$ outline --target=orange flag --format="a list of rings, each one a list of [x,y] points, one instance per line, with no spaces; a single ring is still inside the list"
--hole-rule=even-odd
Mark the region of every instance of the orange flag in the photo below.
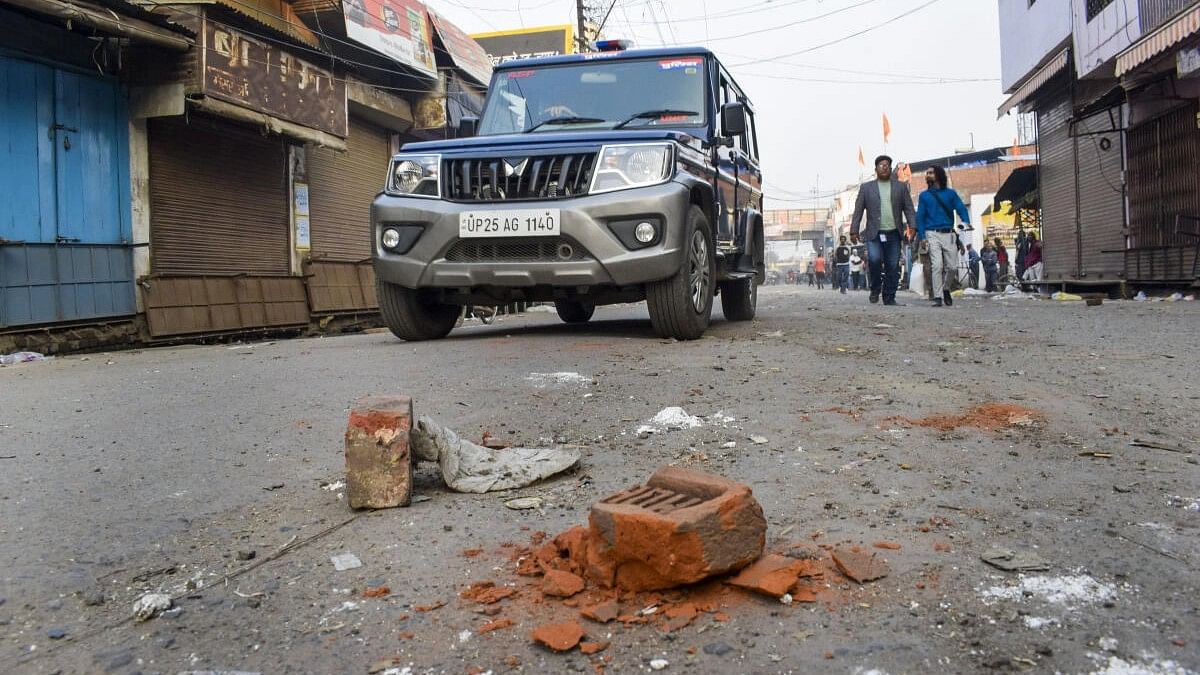
[[[890,139],[891,129],[891,125],[885,112],[882,116],[882,125],[884,144],[888,143]]]
[[[1017,137],[1014,137],[1012,146],[1011,151],[1011,155],[1014,157],[1020,156],[1021,152],[1021,148],[1018,141]]]
[[[861,145],[858,151],[858,162],[860,165],[865,167],[865,159]]]

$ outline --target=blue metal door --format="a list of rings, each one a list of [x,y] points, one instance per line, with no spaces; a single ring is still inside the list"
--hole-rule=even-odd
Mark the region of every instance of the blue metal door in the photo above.
[[[127,315],[135,313],[132,259],[127,116],[123,97],[116,81],[0,56],[0,183],[5,197],[0,198],[0,327]]]
[[[55,122],[51,130],[55,143],[57,187],[57,235],[60,242],[100,244],[130,243],[129,220],[123,217],[124,210],[129,208],[128,184],[128,133],[125,111],[116,82],[58,70],[55,74]]]

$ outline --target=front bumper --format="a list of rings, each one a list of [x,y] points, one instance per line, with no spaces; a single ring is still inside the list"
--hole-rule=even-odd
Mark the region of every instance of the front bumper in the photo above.
[[[438,200],[380,195],[371,207],[374,266],[378,279],[412,289],[425,288],[468,289],[482,287],[515,287],[549,286],[558,287],[627,286],[670,278],[681,268],[684,252],[684,232],[691,201],[689,188],[673,181],[661,185],[552,201],[493,203],[463,203]],[[553,208],[561,210],[561,235],[583,248],[583,259],[530,262],[506,262],[500,261],[460,262],[447,260],[446,255],[459,240],[459,215],[464,211]],[[663,228],[657,244],[635,251],[625,247],[607,224],[633,218],[659,218]],[[383,249],[380,237],[386,223],[419,224],[425,230],[412,248],[402,255]],[[500,238],[476,241],[506,242]]]

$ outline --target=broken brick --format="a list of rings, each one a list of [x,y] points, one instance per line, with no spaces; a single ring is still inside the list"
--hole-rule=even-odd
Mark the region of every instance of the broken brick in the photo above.
[[[547,569],[544,574],[542,592],[547,595],[566,598],[576,595],[584,589],[585,583],[583,579],[573,573],[552,569]]]
[[[586,655],[592,655],[605,650],[610,646],[610,642],[606,641],[599,642],[584,642],[580,644],[580,651]]]
[[[477,633],[481,635],[494,631],[511,627],[515,624],[511,619],[505,618],[501,618],[482,625],[477,629]]]
[[[351,508],[386,508],[409,505],[411,500],[413,461],[409,445],[409,433],[412,427],[413,408],[411,399],[403,396],[373,396],[359,399],[351,409],[344,441],[347,493]]]
[[[510,587],[497,587],[494,582],[490,581],[474,582],[465,590],[460,593],[460,597],[464,599],[487,605],[496,603],[515,594],[516,590]]]
[[[775,554],[770,554],[742,570],[738,575],[726,581],[730,585],[773,597],[779,598],[786,594],[793,586],[807,567],[806,562]]]
[[[581,615],[591,620],[601,623],[609,623],[617,618],[619,614],[619,603],[615,600],[609,600],[585,608],[581,611]]]
[[[839,571],[847,577],[858,583],[863,583],[876,580],[887,576],[890,571],[885,561],[876,554],[872,553],[854,552],[843,549],[833,550],[832,557]]]
[[[534,641],[541,644],[554,651],[565,652],[574,648],[585,635],[584,630],[575,621],[561,624],[547,624],[539,627],[532,632],[531,636]]]
[[[898,543],[889,541],[880,541],[873,544],[875,548],[890,550],[900,550],[902,546]]]
[[[606,498],[591,507],[587,557],[587,576],[607,586],[636,591],[664,589],[697,582],[708,577],[741,569],[759,557],[765,544],[766,520],[749,487],[721,477],[672,467],[662,467],[646,483]]]

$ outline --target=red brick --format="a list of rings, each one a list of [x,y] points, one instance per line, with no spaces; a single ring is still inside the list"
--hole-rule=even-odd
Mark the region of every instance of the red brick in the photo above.
[[[531,636],[534,641],[543,645],[554,651],[563,652],[573,649],[585,635],[584,630],[575,622],[560,624],[549,624],[541,626],[534,630]]]
[[[766,520],[749,487],[722,477],[663,466],[645,484],[611,496],[593,505],[590,516],[589,540],[587,548],[587,577],[605,585],[635,591],[656,590],[694,583],[711,576],[737,570],[751,563],[761,555],[765,542]]]
[[[764,557],[744,569],[737,575],[726,582],[731,585],[773,597],[779,598],[786,594],[798,580],[807,567],[806,562],[779,555],[773,554]]]
[[[542,591],[545,595],[568,598],[577,594],[584,589],[585,583],[583,579],[573,573],[552,569],[547,569],[544,574]]]
[[[373,396],[357,400],[351,410],[345,438],[345,452],[347,476],[347,492],[351,508],[385,508],[409,505],[411,500],[413,460],[410,450],[409,433],[412,427],[413,409],[411,398],[399,396]]]

